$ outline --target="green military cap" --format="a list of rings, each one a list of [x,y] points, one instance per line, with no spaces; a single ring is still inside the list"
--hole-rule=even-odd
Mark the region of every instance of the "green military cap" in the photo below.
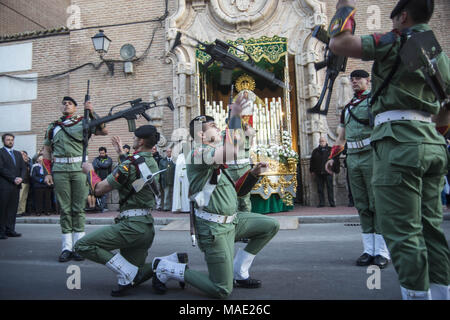
[[[355,77],[360,78],[368,78],[370,76],[369,73],[364,70],[354,70],[350,75],[351,78]]]
[[[397,4],[395,8],[393,10],[390,17],[392,19],[404,10],[407,5],[413,2],[417,3],[416,4],[424,6],[429,14],[433,14],[432,13],[434,9],[434,0],[400,0]]]
[[[154,136],[156,137],[156,142],[158,142],[160,137],[160,135],[156,128],[154,126],[150,125],[144,125],[135,130],[135,136],[139,138],[146,139],[151,137]]]
[[[190,127],[190,133],[193,138],[195,135],[194,129],[195,127],[195,123],[198,122],[202,123],[202,124],[210,122],[214,122],[215,120],[213,117],[205,115],[200,115],[191,120],[189,125]]]
[[[62,102],[67,101],[71,101],[76,107],[77,105],[77,104],[75,100],[69,96],[65,96],[64,98],[63,96]]]

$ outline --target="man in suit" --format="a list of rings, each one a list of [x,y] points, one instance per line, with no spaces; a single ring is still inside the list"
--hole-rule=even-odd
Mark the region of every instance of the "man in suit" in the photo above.
[[[161,185],[164,192],[164,196],[163,211],[171,211],[172,209],[173,188],[174,184],[175,170],[175,164],[172,158],[172,149],[168,148],[166,151],[166,157],[161,159],[159,163],[159,170],[168,169],[161,174]]]
[[[6,133],[2,135],[2,140],[4,147],[0,149],[0,239],[6,239],[9,237],[19,237],[22,235],[15,231],[16,216],[19,200],[19,196],[21,185],[26,173],[26,166],[23,160],[22,154],[18,151],[13,150],[14,142],[14,135],[10,133]]]

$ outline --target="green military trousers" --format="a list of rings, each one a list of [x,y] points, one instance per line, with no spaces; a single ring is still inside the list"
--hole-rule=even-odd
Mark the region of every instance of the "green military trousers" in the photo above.
[[[148,254],[148,250],[151,246],[154,238],[155,233],[153,223],[153,218],[145,216],[141,217],[137,217],[116,219],[116,223],[110,226],[106,226],[86,235],[75,243],[74,250],[87,259],[102,264],[106,264],[114,255],[111,251],[116,249],[120,249],[120,254],[130,263],[138,267],[143,267]]]
[[[247,164],[243,165],[229,165],[227,171],[232,179],[236,181],[241,177],[249,170],[251,169],[251,168],[250,164]],[[250,200],[251,195],[249,192],[248,194],[242,197],[238,197],[238,211],[243,212],[251,212],[252,208],[251,199]]]
[[[86,174],[80,171],[76,171],[74,172],[54,172],[53,174],[55,195],[61,210],[60,223],[63,235],[64,234],[79,232],[84,232],[85,218],[84,208],[86,204],[88,193],[88,188]]]
[[[186,269],[185,274],[185,281],[195,287],[212,297],[222,299],[227,297],[231,294],[233,287],[233,271],[234,249],[235,239],[248,238],[250,239],[244,250],[251,254],[255,255],[275,236],[279,229],[279,222],[274,218],[255,213],[245,212],[239,212],[237,222],[233,228],[223,228],[228,231],[220,232],[221,226],[215,229],[215,223],[196,218],[196,223],[199,247],[204,253],[208,269],[209,275],[190,269]],[[213,234],[208,226],[211,226],[219,233]]]
[[[450,273],[449,250],[447,242],[441,226],[443,218],[441,201],[440,197],[444,182],[443,177],[447,170],[447,154],[444,145],[399,143],[391,139],[377,141],[374,150],[374,163],[373,184],[376,210],[382,233],[391,254],[392,261],[398,275],[401,286],[407,289],[419,291],[428,291],[430,283],[445,285],[450,284]]]
[[[369,150],[357,153],[352,153],[347,155],[347,167],[349,178],[350,186],[355,206],[359,213],[362,233],[375,233],[380,234],[380,228],[379,228],[375,218],[375,210],[374,199],[371,180],[372,176],[373,162],[372,151],[370,148]]]

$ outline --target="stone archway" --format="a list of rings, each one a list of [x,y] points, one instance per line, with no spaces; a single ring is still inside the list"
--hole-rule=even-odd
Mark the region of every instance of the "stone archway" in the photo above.
[[[200,107],[198,103],[199,87],[195,56],[195,42],[183,36],[181,45],[176,48],[173,53],[169,52],[175,39],[178,29],[204,42],[211,42],[216,39],[227,40],[258,38],[265,36],[272,37],[277,35],[288,39],[288,54],[295,56],[295,67],[296,83],[291,83],[296,89],[297,96],[296,100],[298,108],[298,125],[301,165],[304,172],[309,166],[307,158],[318,141],[321,134],[326,134],[328,130],[325,116],[307,113],[307,109],[315,105],[320,94],[322,82],[313,64],[321,59],[324,46],[311,36],[312,30],[316,25],[327,25],[327,20],[324,2],[313,0],[179,0],[177,11],[166,22],[166,42],[167,62],[173,64],[173,95],[176,108],[174,116],[174,128],[187,128],[190,119],[199,113]],[[310,184],[303,176],[302,185],[306,186]],[[309,194],[309,190],[305,189],[304,194]],[[310,198],[306,195],[306,204]]]

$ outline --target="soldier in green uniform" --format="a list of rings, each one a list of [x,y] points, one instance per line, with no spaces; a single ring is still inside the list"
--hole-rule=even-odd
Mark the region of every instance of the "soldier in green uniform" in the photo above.
[[[83,237],[74,246],[75,251],[84,257],[95,262],[105,265],[117,275],[118,287],[111,292],[111,296],[123,296],[127,290],[151,278],[153,274],[152,265],[145,262],[154,237],[154,221],[151,212],[155,204],[154,193],[149,186],[136,183],[145,181],[145,175],[158,172],[158,167],[151,153],[151,149],[159,139],[159,134],[154,126],[145,125],[138,128],[135,132],[133,147],[136,153],[118,166],[105,180],[101,180],[95,173],[91,163],[83,163],[83,171],[88,174],[90,184],[95,196],[99,197],[115,189],[119,191],[120,207],[120,213],[116,219],[114,225],[104,227]],[[175,254],[164,258],[170,260],[186,262],[186,254],[180,255]],[[120,138],[116,137],[112,140],[114,146],[118,151],[121,145]],[[157,184],[159,178],[157,174],[150,182]],[[119,253],[114,254],[110,251],[120,249]]]
[[[45,135],[43,155],[43,162],[45,173],[45,182],[49,185],[53,185],[58,203],[61,209],[61,214],[60,221],[62,232],[62,251],[59,257],[59,262],[66,262],[73,258],[76,260],[83,260],[83,258],[77,254],[73,253],[73,244],[78,240],[84,236],[85,215],[84,210],[88,192],[86,177],[81,168],[83,149],[83,134],[82,121],[83,117],[76,115],[77,103],[72,97],[63,97],[61,109],[63,116],[59,119],[49,125]],[[103,126],[94,129],[92,133],[98,135],[107,135],[107,129]],[[91,101],[85,102],[85,108],[90,110],[90,114],[95,118]]]
[[[421,69],[411,72],[400,53],[414,35],[431,30],[428,24],[434,9],[434,0],[400,0],[391,14],[394,30],[383,35],[354,36],[351,32],[354,22],[356,0],[340,0],[337,5],[337,11],[330,24],[330,48],[335,54],[374,61],[372,72],[372,110],[374,117],[374,127],[371,137],[374,158],[372,183],[374,192],[376,216],[380,223],[381,231],[389,249],[393,263],[398,275],[403,299],[449,299],[450,268],[448,244],[441,227],[443,217],[440,195],[444,182],[444,175],[447,171],[447,154],[445,140],[441,134],[448,130],[450,113],[447,107],[441,105]],[[450,92],[449,58],[442,52],[435,57],[444,85],[443,90],[447,96]]]
[[[370,137],[372,130],[369,119],[369,106],[368,104],[370,95],[369,84],[369,74],[363,70],[355,70],[350,75],[354,96],[350,102],[342,111],[340,121],[338,128],[338,137],[333,147],[330,155],[330,159],[326,164],[326,169],[329,174],[333,174],[332,168],[334,161],[332,157],[338,156],[344,149],[345,142],[347,145],[347,167],[350,184],[351,192],[353,196],[355,206],[359,213],[362,232],[363,247],[364,249],[363,254],[357,259],[356,264],[360,266],[365,266],[374,264],[381,268],[385,268],[389,261],[390,257],[384,240],[379,227],[375,218],[375,206],[371,181],[373,168],[372,149],[370,143]]]
[[[154,259],[154,271],[157,277],[153,277],[154,287],[160,287],[160,292],[164,292],[164,283],[170,279],[174,279],[188,283],[215,298],[226,298],[231,294],[233,286],[249,288],[256,288],[261,286],[261,281],[251,278],[249,274],[249,269],[256,255],[275,235],[279,229],[279,223],[274,218],[250,212],[244,212],[237,214],[237,196],[249,192],[258,179],[257,175],[263,170],[265,164],[260,163],[238,180],[235,187],[231,177],[226,176],[227,170],[223,164],[229,159],[233,159],[237,151],[235,140],[226,139],[224,144],[221,134],[212,117],[206,116],[198,116],[190,122],[190,133],[197,143],[187,160],[187,173],[190,185],[191,199],[195,199],[195,229],[198,236],[198,247],[203,251],[208,268],[208,275],[191,269],[182,264],[178,264],[162,259]],[[239,123],[242,104],[245,100],[240,96],[232,106],[232,120]],[[233,262],[235,239],[250,238],[244,250],[238,250]]]

